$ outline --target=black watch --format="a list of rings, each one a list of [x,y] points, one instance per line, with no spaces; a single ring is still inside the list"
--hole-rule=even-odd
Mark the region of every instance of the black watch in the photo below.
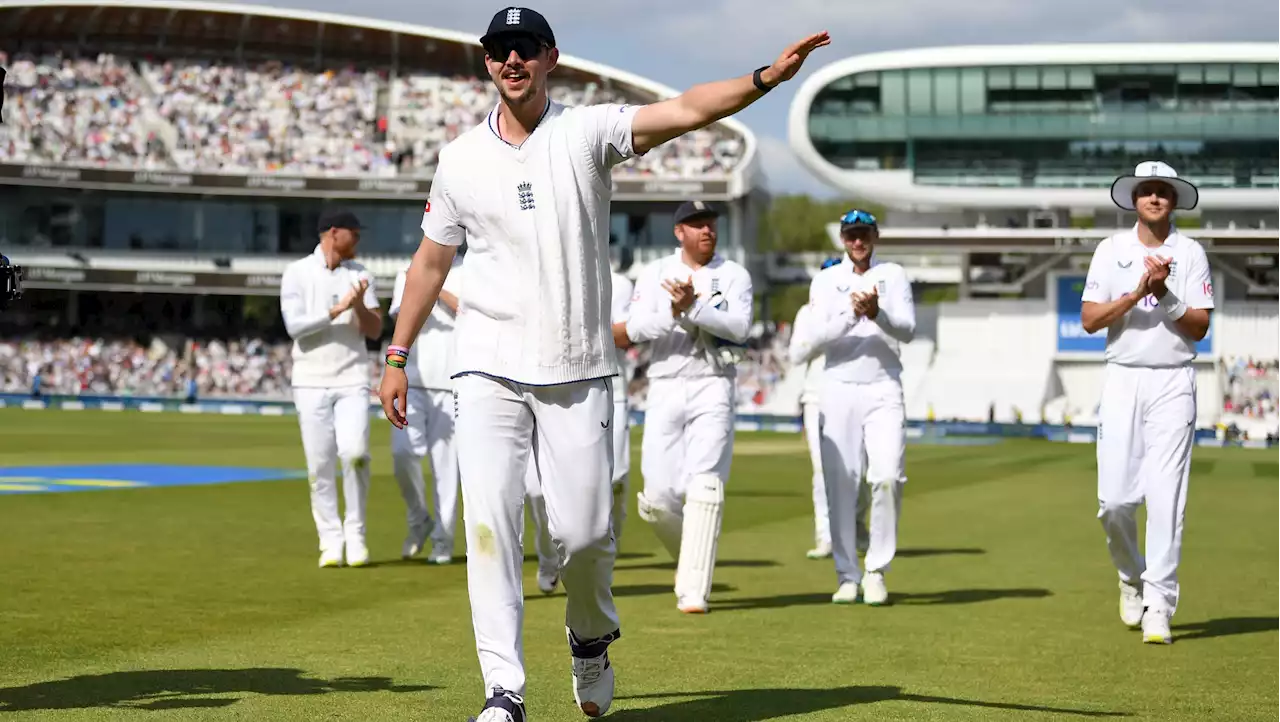
[[[769,86],[764,83],[762,79],[762,71],[769,68],[771,66],[766,65],[755,70],[753,74],[753,82],[756,88],[760,90],[763,94],[768,92],[775,86]]]

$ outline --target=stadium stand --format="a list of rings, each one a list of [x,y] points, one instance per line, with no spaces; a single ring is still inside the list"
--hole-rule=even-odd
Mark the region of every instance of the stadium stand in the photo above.
[[[7,116],[0,138],[6,160],[27,164],[218,173],[276,172],[304,176],[430,177],[442,146],[483,120],[497,102],[496,88],[485,78],[411,72],[393,79],[385,72],[338,65],[317,72],[278,61],[239,64],[194,58],[169,58],[17,53],[11,58],[0,51],[0,63],[11,70],[5,86]],[[714,126],[692,133],[619,166],[618,175],[683,178],[728,174],[742,162],[746,149],[741,137]],[[568,105],[645,102],[641,98],[590,82],[556,84],[552,97]]]

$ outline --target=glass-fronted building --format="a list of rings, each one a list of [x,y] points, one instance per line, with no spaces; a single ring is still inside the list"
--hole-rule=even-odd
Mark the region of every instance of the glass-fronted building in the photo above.
[[[1203,213],[1276,214],[1278,196],[1280,45],[1223,42],[1219,44],[1144,44],[959,47],[903,51],[852,57],[818,70],[800,87],[790,112],[790,141],[799,158],[813,173],[856,196],[899,209],[1002,209],[1082,215],[1111,208],[1107,187],[1143,159],[1162,158],[1203,189]]]

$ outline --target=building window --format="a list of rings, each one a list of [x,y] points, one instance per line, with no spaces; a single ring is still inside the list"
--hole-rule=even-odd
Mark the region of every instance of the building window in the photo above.
[[[980,68],[964,68],[960,74],[960,111],[964,114],[981,114],[985,112],[987,104],[986,81],[984,69]]]
[[[953,116],[959,113],[960,72],[956,69],[944,68],[934,71],[933,79],[934,101],[934,111],[935,115]]]
[[[907,79],[908,101],[908,111],[910,115],[929,115],[933,113],[932,102],[933,93],[931,71],[927,69],[916,69],[908,71]]]
[[[899,116],[906,114],[906,81],[902,71],[883,71],[881,75],[881,110],[884,115]]]

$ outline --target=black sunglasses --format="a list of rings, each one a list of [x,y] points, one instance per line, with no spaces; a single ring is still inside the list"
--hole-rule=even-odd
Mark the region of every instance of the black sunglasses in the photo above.
[[[543,49],[550,47],[541,39],[531,34],[505,34],[488,40],[483,46],[485,51],[491,60],[498,62],[505,62],[513,51],[525,62],[539,55]]]

